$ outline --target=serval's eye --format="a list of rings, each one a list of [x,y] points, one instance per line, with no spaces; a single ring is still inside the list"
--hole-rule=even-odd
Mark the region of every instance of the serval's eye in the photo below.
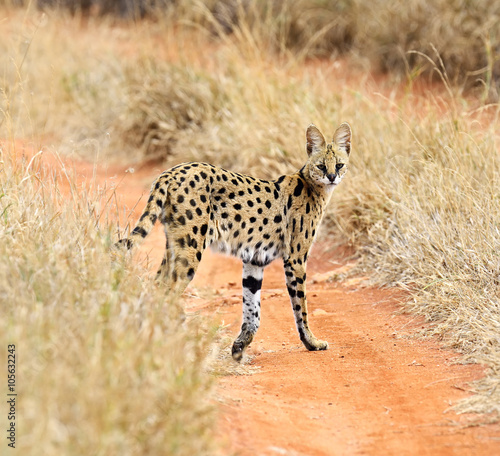
[[[317,167],[320,171],[325,172],[326,172],[327,169],[325,165],[323,164],[319,164],[321,165],[317,165]]]
[[[343,169],[344,164],[343,163],[340,163],[336,164],[336,170],[339,171],[342,167]]]

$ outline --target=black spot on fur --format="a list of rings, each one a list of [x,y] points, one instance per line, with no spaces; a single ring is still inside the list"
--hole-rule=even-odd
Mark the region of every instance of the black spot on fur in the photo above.
[[[146,230],[145,230],[141,227],[135,227],[133,231],[132,230],[132,234],[137,234],[144,238],[148,234]]]
[[[301,195],[304,185],[301,179],[300,178],[297,182],[297,184],[294,190],[294,196],[297,197]]]
[[[262,279],[257,279],[252,276],[249,276],[244,278],[242,283],[244,288],[248,289],[252,294],[254,294],[261,289],[262,281]]]

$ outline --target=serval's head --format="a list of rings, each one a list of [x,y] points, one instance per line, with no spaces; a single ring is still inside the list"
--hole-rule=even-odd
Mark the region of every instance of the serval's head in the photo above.
[[[320,184],[331,190],[340,183],[347,171],[351,146],[351,129],[348,123],[342,123],[335,132],[331,143],[327,143],[322,133],[312,123],[307,129],[306,135],[307,141],[307,152],[309,157],[304,170],[306,178],[311,180],[316,185]]]

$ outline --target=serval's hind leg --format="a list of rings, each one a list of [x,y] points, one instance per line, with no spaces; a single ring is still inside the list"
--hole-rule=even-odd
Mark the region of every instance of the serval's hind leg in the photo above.
[[[191,234],[186,235],[184,231],[177,229],[169,229],[164,256],[160,267],[157,272],[157,280],[164,281],[168,290],[174,293],[175,297],[181,294],[185,289],[194,276],[202,256],[202,252],[205,244],[205,236],[198,232],[197,235]]]

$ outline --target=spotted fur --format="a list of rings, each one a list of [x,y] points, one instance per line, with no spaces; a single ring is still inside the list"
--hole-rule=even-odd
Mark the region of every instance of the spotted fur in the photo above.
[[[233,358],[239,361],[258,329],[260,322],[260,294],[264,268],[276,258],[283,258],[287,286],[300,339],[308,350],[324,350],[328,348],[327,342],[316,339],[308,325],[306,293],[306,266],[308,254],[332,191],[341,181],[347,170],[351,145],[351,129],[347,123],[342,123],[336,131],[330,144],[326,142],[321,132],[312,124],[306,131],[306,146],[308,158],[304,166],[294,174],[282,176],[275,180],[268,181],[229,171],[204,163],[191,163],[181,164],[163,172],[154,183],[144,212],[130,236],[117,243],[129,249],[146,236],[158,219],[163,223],[167,240],[164,257],[157,274],[159,279],[166,280],[168,288],[177,293],[182,292],[193,277],[206,247],[210,245],[213,250],[239,257],[243,263],[243,315],[241,331],[232,348]]]

